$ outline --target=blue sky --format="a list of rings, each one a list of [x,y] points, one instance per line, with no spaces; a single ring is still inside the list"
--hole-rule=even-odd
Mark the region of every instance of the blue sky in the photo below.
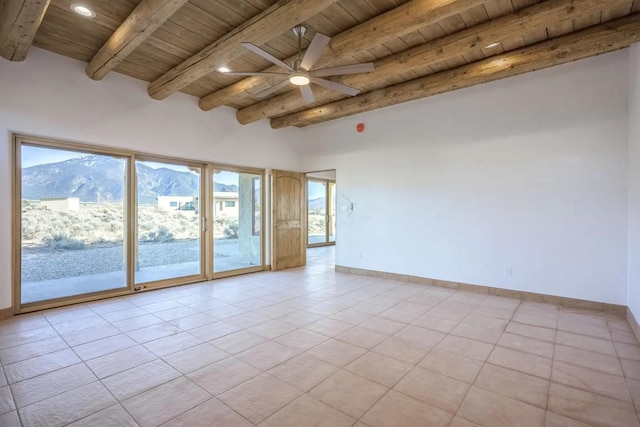
[[[313,199],[320,198],[325,196],[325,187],[322,183],[310,181],[308,187],[308,195],[309,199]]]
[[[61,150],[56,149],[36,147],[26,145],[22,145],[22,153],[21,162],[23,168],[44,164],[59,162],[87,155],[86,153],[80,153]]]

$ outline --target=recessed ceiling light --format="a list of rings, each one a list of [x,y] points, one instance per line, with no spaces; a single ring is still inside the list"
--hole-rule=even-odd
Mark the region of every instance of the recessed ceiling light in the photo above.
[[[93,18],[96,17],[96,13],[93,10],[86,6],[81,4],[72,4],[70,7],[73,12],[83,17],[89,18]]]
[[[490,44],[484,47],[487,49],[489,49],[494,48],[500,45],[502,43],[498,42],[495,42]]]
[[[230,69],[229,68],[225,66],[222,66],[218,68],[218,71],[221,73],[226,73],[230,72]]]

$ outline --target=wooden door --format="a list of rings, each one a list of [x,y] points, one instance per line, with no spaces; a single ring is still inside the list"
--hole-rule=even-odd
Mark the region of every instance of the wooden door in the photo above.
[[[304,174],[293,172],[273,170],[273,194],[272,198],[273,214],[273,232],[272,269],[279,270],[306,265],[306,193],[305,189],[306,179]]]

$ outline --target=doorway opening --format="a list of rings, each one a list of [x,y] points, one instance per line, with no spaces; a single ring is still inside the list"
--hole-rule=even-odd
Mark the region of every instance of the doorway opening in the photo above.
[[[331,169],[326,171],[311,172],[306,174],[307,182],[307,256],[309,265],[322,265],[335,264],[335,247],[337,234],[336,219],[336,171]]]

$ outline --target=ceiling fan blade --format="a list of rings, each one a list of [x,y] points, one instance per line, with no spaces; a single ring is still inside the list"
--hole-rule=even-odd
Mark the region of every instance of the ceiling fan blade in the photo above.
[[[271,94],[284,87],[289,84],[289,80],[287,79],[275,85],[270,88],[256,94],[254,96],[259,99],[265,98]]]
[[[344,66],[339,66],[315,70],[311,71],[309,74],[315,77],[325,77],[339,75],[362,73],[370,72],[374,70],[374,63],[363,63],[361,64],[350,65]]]
[[[233,72],[229,71],[231,72],[226,72],[220,73],[225,75],[242,76],[269,76],[288,75],[288,73],[260,72]]]
[[[265,51],[251,43],[247,42],[243,42],[241,45],[251,51],[266,59],[274,64],[283,68],[289,71],[294,71],[292,67]]]
[[[353,96],[357,95],[360,91],[358,89],[328,80],[315,77],[311,77],[310,80],[314,83],[329,89],[337,91],[347,95]]]
[[[306,71],[310,70],[319,58],[330,41],[330,37],[327,36],[317,32],[307,49],[305,54],[300,64],[300,68]]]
[[[301,85],[303,86],[299,86],[300,90],[301,93],[305,103],[308,104],[315,102],[315,98],[311,89],[309,85]]]

